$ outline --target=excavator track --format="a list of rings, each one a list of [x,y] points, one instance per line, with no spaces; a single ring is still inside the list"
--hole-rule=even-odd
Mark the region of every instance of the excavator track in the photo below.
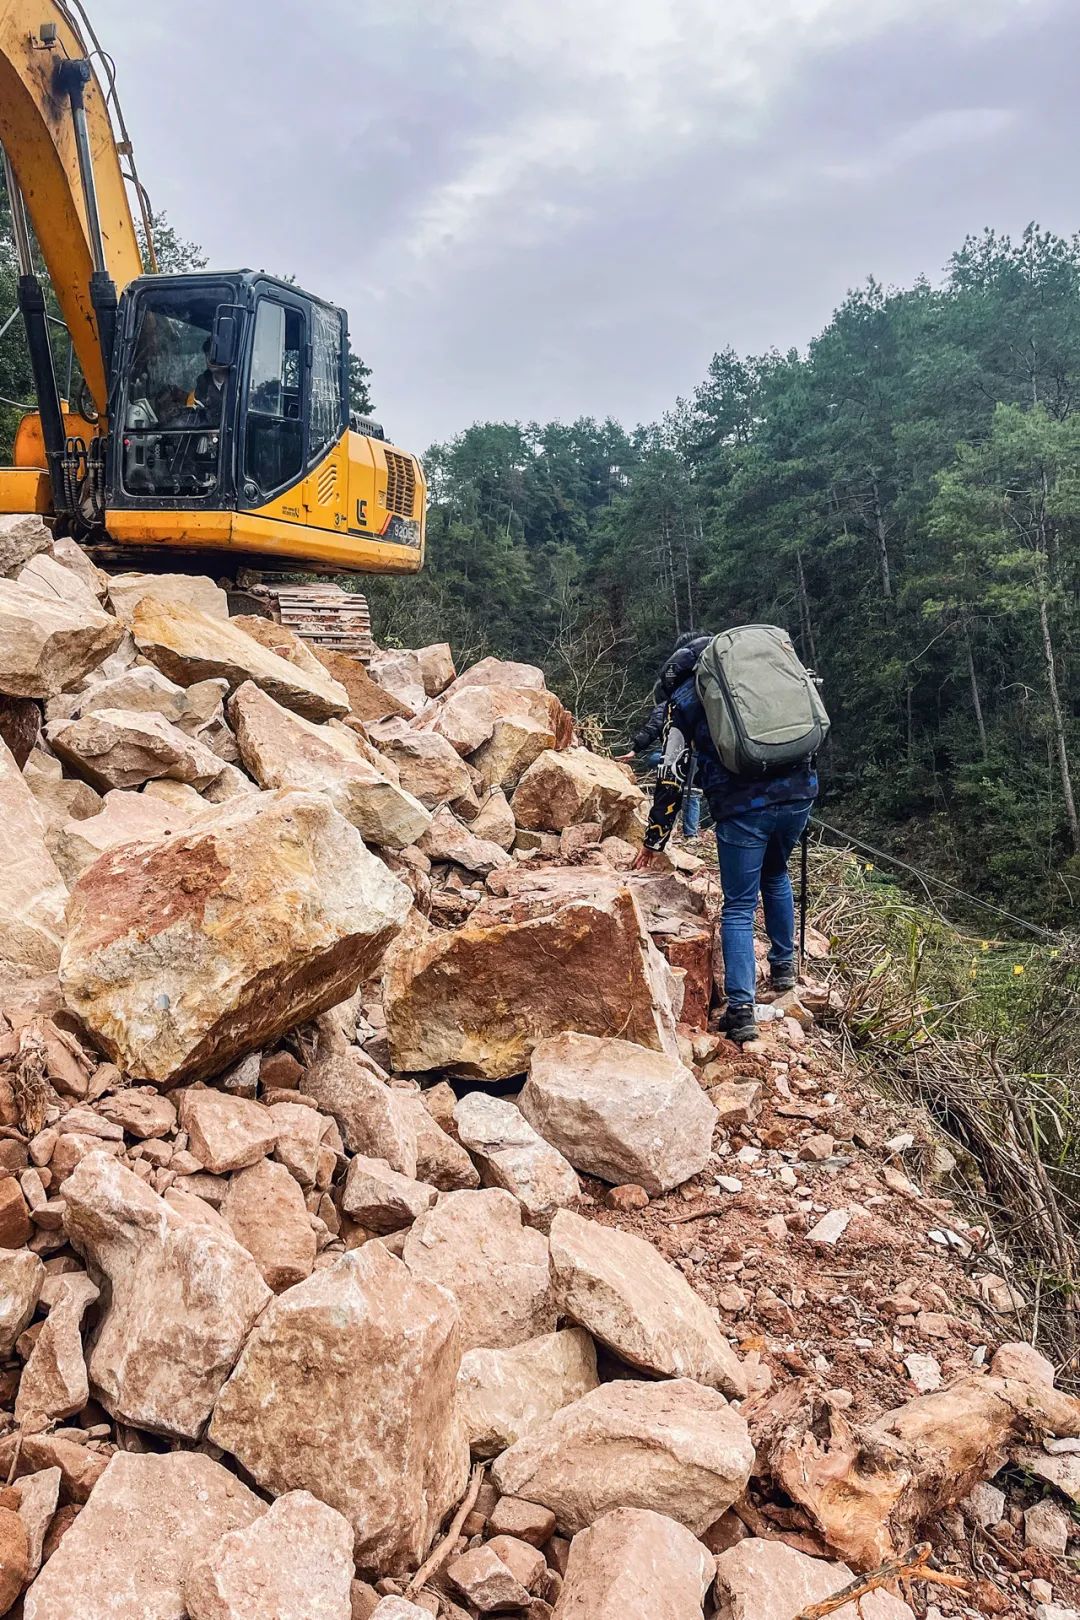
[[[368,663],[375,650],[371,632],[369,607],[364,595],[346,591],[336,584],[321,581],[307,584],[274,584],[262,582],[229,594],[241,612],[251,609],[280,623],[304,639],[328,650],[345,653]]]

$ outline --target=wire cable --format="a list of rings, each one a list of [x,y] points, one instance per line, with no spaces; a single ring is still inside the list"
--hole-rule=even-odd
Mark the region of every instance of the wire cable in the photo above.
[[[1063,934],[1045,929],[993,903],[987,901],[939,878],[923,872],[911,864],[892,854],[867,843],[842,830],[833,827],[816,816],[811,816],[811,824],[847,844],[879,859],[884,860],[911,874],[925,887],[930,884],[985,911],[1001,917],[1041,939],[1053,944],[1058,944],[1065,938]]]

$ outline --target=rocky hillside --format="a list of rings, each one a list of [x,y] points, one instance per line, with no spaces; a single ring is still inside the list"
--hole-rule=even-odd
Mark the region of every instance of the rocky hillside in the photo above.
[[[490,660],[457,674],[447,645],[379,655],[369,670],[260,619],[235,619],[209,579],[102,575],[79,549],[27,519],[0,524],[0,1303],[0,1612],[35,1620],[453,1620],[490,1614],[557,1620],[774,1620],[1073,1614],[1071,1502],[1080,1497],[1080,1402],[1055,1388],[1054,1369],[1016,1336],[1018,1297],[1000,1260],[947,1195],[948,1157],[921,1126],[858,1092],[829,1035],[827,941],[815,939],[821,980],[774,1004],[758,1041],[740,1051],[708,1029],[717,886],[705,862],[683,849],[662,872],[630,873],[645,807],[630,776],[577,742],[573,720],[533,667]]]

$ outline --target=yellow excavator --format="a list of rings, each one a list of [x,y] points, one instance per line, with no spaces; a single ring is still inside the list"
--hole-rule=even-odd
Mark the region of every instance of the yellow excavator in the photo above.
[[[101,50],[80,0],[0,0],[0,136],[19,272],[18,291],[38,407],[22,419],[15,438],[14,468],[0,470],[0,513],[39,513],[57,534],[75,537],[104,568],[211,572],[245,598],[244,609],[267,612],[315,641],[363,655],[371,648],[365,601],[331,584],[268,584],[280,576],[418,572],[424,559],[426,488],[418,458],[386,441],[378,424],[349,412],[346,312],[274,276],[252,270],[146,275],[127,190],[133,186],[154,271],[152,224],[117,97],[112,59]],[[36,269],[31,226],[83,377],[77,409],[62,399],[55,372],[46,299]]]

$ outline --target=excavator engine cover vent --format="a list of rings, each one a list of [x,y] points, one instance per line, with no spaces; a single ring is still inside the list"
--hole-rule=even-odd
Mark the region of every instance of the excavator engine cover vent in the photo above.
[[[415,466],[412,458],[388,448],[385,452],[387,471],[386,508],[395,515],[411,519],[414,514],[415,493],[416,489]]]
[[[336,488],[338,477],[338,467],[336,462],[331,461],[319,471],[317,482],[317,494],[320,504],[325,505],[329,504]]]

